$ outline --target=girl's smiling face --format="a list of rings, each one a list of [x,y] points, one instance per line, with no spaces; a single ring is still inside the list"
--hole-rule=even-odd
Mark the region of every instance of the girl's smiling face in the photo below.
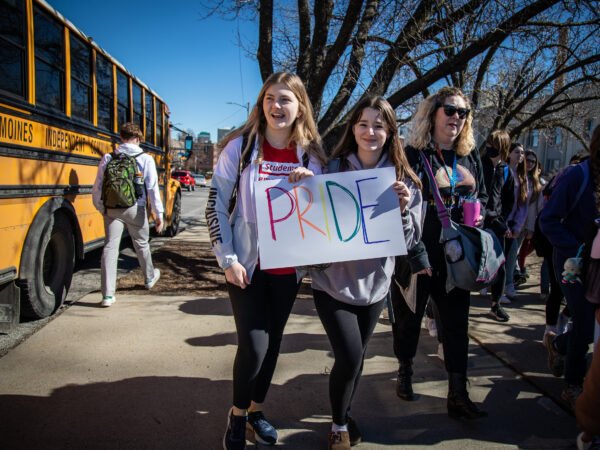
[[[264,113],[268,128],[271,128],[274,132],[291,128],[299,114],[299,101],[293,92],[283,84],[274,84],[267,89],[264,96],[262,104]]]
[[[380,156],[388,136],[388,131],[384,123],[380,112],[376,109],[367,107],[362,112],[359,120],[352,127],[353,132],[358,148],[358,157],[362,160],[361,156],[367,156],[369,160],[373,159],[378,160]]]

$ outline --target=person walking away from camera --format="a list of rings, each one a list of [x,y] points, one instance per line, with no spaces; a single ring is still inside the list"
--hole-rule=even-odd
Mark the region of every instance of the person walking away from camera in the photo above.
[[[347,450],[362,440],[352,413],[351,408],[363,368],[366,349],[386,300],[394,267],[394,256],[363,260],[335,262],[323,270],[311,270],[313,292],[316,309],[329,339],[335,359],[329,378],[329,395],[332,413],[332,426],[328,438],[328,449],[333,450]],[[367,97],[360,101],[352,113],[339,143],[332,152],[332,158],[339,158],[339,171],[344,172],[394,166],[398,180],[391,185],[398,197],[401,214],[401,227],[405,237],[407,248],[413,247],[420,238],[421,208],[421,183],[408,164],[397,132],[396,115],[390,104],[381,97]]]
[[[224,138],[220,145],[223,149],[215,168],[206,209],[206,216],[213,250],[219,265],[224,271],[236,327],[238,345],[233,367],[233,405],[229,411],[226,431],[223,440],[223,448],[230,450],[245,449],[245,433],[247,427],[258,442],[274,446],[278,437],[276,429],[265,417],[263,407],[276,365],[284,329],[300,285],[299,275],[293,267],[264,270],[260,268],[256,211],[254,197],[254,185],[256,181],[287,177],[291,183],[320,172],[326,161],[313,116],[311,104],[302,81],[294,74],[282,72],[272,74],[265,82],[247,122]],[[250,152],[250,162],[237,179],[240,165],[246,156],[246,152]],[[233,195],[236,199],[235,206],[230,214],[229,207]]]
[[[456,287],[446,292],[447,274],[443,246],[440,242],[441,228],[430,184],[425,171],[422,158],[428,158],[433,168],[434,175],[445,204],[453,220],[460,223],[463,219],[462,202],[466,199],[477,199],[481,205],[481,216],[474,221],[476,226],[482,226],[488,196],[485,187],[481,160],[478,152],[474,150],[475,141],[473,136],[472,117],[469,100],[461,90],[453,87],[445,87],[421,102],[414,117],[406,151],[408,160],[423,183],[424,201],[428,201],[422,236],[432,268],[432,277],[422,273],[417,280],[417,293],[415,313],[402,324],[400,337],[396,340],[406,346],[404,352],[407,357],[414,357],[419,338],[420,326],[426,302],[430,294],[437,307],[442,328],[444,360],[449,380],[447,407],[449,416],[477,419],[488,415],[472,402],[467,392],[468,328],[470,292]]]
[[[489,198],[486,207],[485,228],[492,230],[499,240],[506,254],[508,250],[506,243],[506,238],[509,233],[507,222],[514,205],[514,180],[510,168],[506,162],[510,147],[510,135],[504,130],[495,130],[488,137],[482,159],[483,170],[486,189]],[[489,315],[496,320],[502,322],[507,322],[510,318],[500,303],[504,290],[506,274],[504,265],[499,270],[496,279],[490,288],[491,296],[491,307]]]
[[[506,236],[506,255],[505,271],[506,275],[505,286],[505,294],[499,302],[507,304],[516,299],[515,280],[514,274],[517,262],[517,258],[523,235],[523,229],[527,216],[528,203],[530,198],[528,189],[524,147],[518,143],[513,143],[510,148],[510,152],[506,161],[510,168],[514,181],[514,193],[515,200],[507,221],[509,231]]]
[[[101,262],[101,285],[102,297],[101,306],[108,307],[115,303],[116,281],[119,249],[123,231],[126,227],[132,239],[133,244],[145,281],[145,289],[151,289],[160,278],[160,270],[154,267],[149,244],[149,225],[146,205],[148,199],[155,223],[156,231],[160,233],[164,225],[164,209],[160,194],[155,160],[140,147],[140,141],[143,135],[138,125],[134,123],[124,123],[119,131],[122,142],[116,149],[114,154],[105,154],[99,164],[95,182],[92,189],[92,197],[95,208],[104,216],[105,242]],[[135,158],[138,172],[135,176],[143,177],[143,188],[140,196],[132,207],[124,208],[106,208],[102,194],[106,167],[111,160],[120,154],[124,154]]]
[[[542,192],[546,182],[541,176],[541,166],[538,160],[536,153],[530,150],[526,150],[525,155],[525,161],[526,165],[529,197],[526,222],[524,226],[523,241],[518,256],[518,265],[520,269],[519,279],[514,282],[518,284],[524,283],[529,277],[529,275],[525,264],[526,258],[534,249],[533,236],[534,236],[536,219],[544,205],[544,198]],[[547,267],[543,265],[540,269],[540,284],[541,294],[547,296],[549,289],[549,283]]]
[[[566,354],[564,378],[566,385],[560,396],[574,407],[577,396],[581,393],[583,380],[587,369],[586,356],[589,344],[593,341],[595,305],[586,300],[582,275],[575,270],[578,266],[572,258],[581,256],[580,249],[583,244],[592,242],[597,230],[595,220],[599,217],[598,208],[600,204],[600,125],[594,130],[590,144],[590,158],[579,165],[573,165],[566,168],[555,185],[551,196],[542,210],[540,217],[541,230],[554,248],[553,257],[555,273],[559,280],[572,318],[572,329],[566,333],[556,336],[548,333],[545,342],[550,353],[558,358],[560,354]],[[579,199],[577,198],[581,185],[585,186]]]

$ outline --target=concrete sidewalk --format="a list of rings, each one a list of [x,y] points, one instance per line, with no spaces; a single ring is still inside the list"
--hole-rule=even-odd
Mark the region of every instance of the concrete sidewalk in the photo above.
[[[62,315],[0,359],[0,447],[8,449],[220,449],[221,440],[232,391],[231,375],[236,339],[230,304],[225,295],[209,298],[190,296],[118,295],[117,303],[109,309],[98,308],[99,294],[90,294],[66,310]],[[471,397],[487,410],[491,417],[471,423],[449,419],[446,413],[446,372],[436,353],[438,343],[423,330],[415,365],[414,386],[420,397],[416,402],[404,402],[395,396],[396,363],[392,350],[391,327],[382,319],[372,339],[361,384],[352,409],[364,435],[363,449],[393,449],[428,447],[448,449],[485,448],[573,449],[577,430],[573,416],[556,401],[563,383],[548,373],[542,340],[544,307],[534,294],[524,294],[509,311],[512,321],[502,325],[486,317],[490,299],[473,295],[470,358]],[[285,333],[280,359],[266,405],[266,412],[280,431],[279,445],[292,449],[325,449],[329,425],[328,374],[333,362],[329,344],[309,296],[301,295],[296,303]],[[206,240],[205,227],[195,227],[177,236],[177,240]]]

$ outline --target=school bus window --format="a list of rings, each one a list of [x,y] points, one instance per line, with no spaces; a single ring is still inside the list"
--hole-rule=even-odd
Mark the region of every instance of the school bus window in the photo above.
[[[25,97],[25,49],[24,4],[23,0],[0,0],[0,90],[6,91],[20,97]]]
[[[142,102],[142,90],[140,85],[134,82],[132,86],[133,104],[133,122],[139,125],[141,130],[143,128]]]
[[[119,129],[122,124],[130,121],[129,94],[129,78],[125,74],[120,71],[117,71],[117,82],[118,110],[117,115]]]
[[[86,44],[72,34],[70,39],[71,59],[71,110],[73,116],[87,121],[91,121],[91,95],[92,91],[91,80],[91,50]]]
[[[156,140],[157,138],[156,146],[163,148],[163,124],[162,103],[156,99]]]
[[[98,104],[98,127],[111,131],[113,130],[113,77],[112,64],[108,59],[97,53],[96,62],[97,98]]]
[[[36,7],[34,17],[35,55],[36,75],[35,73],[36,87],[36,103],[42,105],[64,111],[64,53],[63,30],[61,26],[46,15],[40,8]]]
[[[150,93],[146,91],[145,100],[146,105],[145,109],[146,117],[146,133],[145,140],[147,143],[154,144],[154,106],[153,97]]]

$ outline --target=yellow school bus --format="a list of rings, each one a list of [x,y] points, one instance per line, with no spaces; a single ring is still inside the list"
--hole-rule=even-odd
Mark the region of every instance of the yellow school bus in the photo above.
[[[42,318],[50,315],[61,306],[70,286],[75,260],[104,244],[103,218],[93,207],[91,192],[99,161],[103,154],[113,151],[118,141],[118,129],[123,122],[133,121],[140,124],[145,137],[142,147],[155,158],[165,207],[167,234],[174,235],[178,232],[181,203],[180,183],[171,179],[168,143],[169,111],[162,99],[48,4],[40,0],[0,0],[0,178],[0,325],[9,326],[21,317]]]

